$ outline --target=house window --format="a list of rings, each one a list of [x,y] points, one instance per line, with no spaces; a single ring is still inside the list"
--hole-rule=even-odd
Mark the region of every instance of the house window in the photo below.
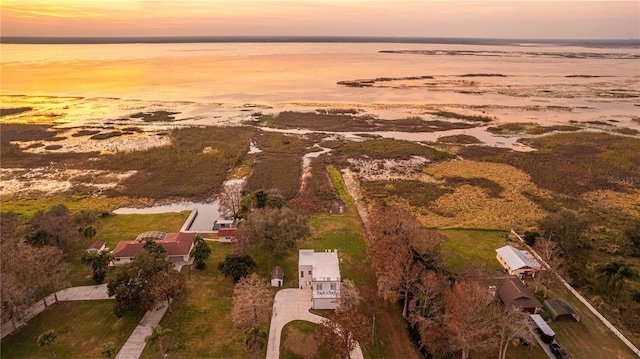
[[[309,269],[308,274],[311,275],[312,273],[311,269],[310,271]]]
[[[304,278],[304,271],[301,271],[300,273],[300,277],[303,278]]]
[[[318,283],[317,285],[316,283],[316,289],[317,291],[321,291],[323,290],[323,286],[322,283]]]
[[[332,291],[336,291],[336,287],[337,287],[336,283],[330,283],[330,290]]]

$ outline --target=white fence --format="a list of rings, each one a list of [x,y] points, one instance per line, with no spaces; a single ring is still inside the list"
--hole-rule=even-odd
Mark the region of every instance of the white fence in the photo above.
[[[579,300],[599,319],[603,322],[606,327],[610,330],[637,355],[640,357],[640,350],[632,343],[616,328],[603,316],[577,291],[558,274],[556,274],[559,279],[568,290]],[[511,233],[515,235],[528,249],[545,267],[546,269],[550,270],[549,266],[531,247],[527,245],[525,241],[512,229]]]

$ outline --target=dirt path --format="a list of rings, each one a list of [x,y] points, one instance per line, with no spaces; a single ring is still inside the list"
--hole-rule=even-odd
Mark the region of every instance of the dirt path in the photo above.
[[[343,169],[341,173],[346,186],[349,193],[354,200],[360,217],[366,232],[369,226],[367,205],[364,201],[361,191],[359,181],[357,178],[357,175],[348,169]]]

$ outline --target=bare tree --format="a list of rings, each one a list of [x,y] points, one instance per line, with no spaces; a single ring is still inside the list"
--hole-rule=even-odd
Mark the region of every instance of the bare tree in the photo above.
[[[497,337],[499,341],[499,359],[505,359],[507,350],[510,344],[517,344],[520,338],[524,339],[531,343],[535,343],[535,340],[531,326],[531,322],[529,318],[529,314],[521,311],[513,307],[500,307],[496,309],[496,327]]]
[[[484,281],[463,280],[457,283],[444,297],[444,305],[445,309],[444,324],[449,332],[453,349],[462,351],[461,359],[467,359],[471,350],[486,351],[492,351],[497,345],[494,334],[496,322],[495,318],[494,299],[492,294]]]
[[[408,318],[408,307],[410,296],[421,277],[428,269],[435,269],[441,266],[440,237],[423,229],[418,221],[405,210],[396,206],[383,208],[373,212],[370,218],[370,224],[371,243],[368,252],[372,260],[378,276],[378,288],[380,296],[389,301],[395,301],[402,300],[403,304],[402,316]]]
[[[365,316],[356,312],[350,311],[335,315],[329,319],[324,319],[314,335],[320,344],[334,353],[335,357],[340,358],[349,358],[350,353],[361,343],[363,344],[371,340],[371,324]]]
[[[346,278],[340,285],[340,291],[335,311],[339,314],[349,311],[355,311],[360,303],[361,297],[358,289],[352,281]]]
[[[243,330],[247,330],[254,327],[267,324],[270,319],[273,303],[273,295],[266,280],[260,277],[255,273],[241,279],[235,286],[233,300],[232,319],[236,327]]]
[[[560,246],[555,242],[545,237],[541,237],[537,239],[533,248],[543,261],[550,267],[545,270],[542,270],[537,273],[535,278],[533,278],[532,283],[536,292],[542,289],[546,297],[546,295],[548,290],[558,282],[558,277],[564,261],[560,256]]]
[[[242,199],[242,193],[243,185],[240,183],[232,183],[234,184],[225,185],[222,190],[219,196],[219,204],[220,212],[224,218],[229,219],[233,219],[238,217],[240,206]]]

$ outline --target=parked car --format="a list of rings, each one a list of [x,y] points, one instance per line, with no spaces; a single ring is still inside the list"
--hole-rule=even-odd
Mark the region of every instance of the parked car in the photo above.
[[[555,342],[550,344],[549,345],[549,346],[552,352],[556,358],[561,359],[570,359],[569,355],[556,343]]]

